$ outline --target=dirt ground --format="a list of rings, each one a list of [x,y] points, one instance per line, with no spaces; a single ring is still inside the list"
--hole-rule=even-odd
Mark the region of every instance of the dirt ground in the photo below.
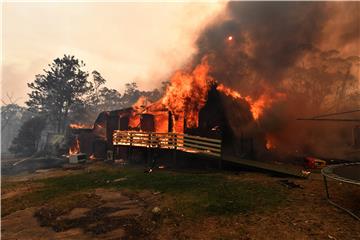
[[[39,207],[32,207],[12,213],[2,218],[2,239],[16,240],[67,239],[192,239],[336,239],[360,239],[360,222],[349,215],[331,205],[326,202],[322,177],[318,174],[312,174],[309,179],[278,178],[257,173],[241,173],[237,174],[229,173],[229,178],[238,178],[267,185],[273,183],[281,185],[287,195],[286,203],[268,211],[252,212],[230,216],[213,216],[189,219],[172,213],[171,209],[164,208],[169,197],[162,193],[144,190],[137,192],[100,188],[75,194],[68,197],[84,199],[71,208],[65,209],[51,205],[45,204]],[[330,192],[336,201],[341,201],[347,206],[360,213],[360,196],[358,188],[335,182],[330,182]],[[76,171],[51,170],[24,176],[5,178],[6,183],[57,176],[76,173]],[[33,190],[42,186],[31,184],[8,189],[2,193],[2,199],[16,196]],[[286,186],[286,180],[295,184],[293,188]]]

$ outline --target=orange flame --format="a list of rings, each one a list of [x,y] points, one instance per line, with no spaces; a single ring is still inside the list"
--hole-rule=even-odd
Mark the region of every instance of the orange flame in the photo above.
[[[266,135],[266,142],[265,146],[267,150],[270,150],[276,148],[274,141],[274,140],[270,135]]]
[[[86,129],[93,128],[93,125],[89,124],[75,123],[73,123],[69,125],[70,128],[75,129]]]
[[[89,158],[91,160],[95,160],[96,158],[94,154],[94,153],[90,155]]]
[[[80,142],[78,138],[76,138],[76,140],[74,144],[69,149],[69,155],[74,155],[80,153]]]
[[[140,98],[133,106],[134,111],[131,115],[129,121],[129,126],[135,128],[139,126],[140,122],[140,114],[146,112],[154,115],[155,119],[155,132],[166,132],[168,129],[168,111],[172,112],[173,132],[184,132],[185,126],[189,128],[194,128],[198,126],[198,113],[205,104],[207,99],[207,94],[210,87],[210,83],[214,80],[208,76],[209,68],[206,57],[204,57],[199,65],[196,66],[194,70],[190,72],[184,71],[177,71],[172,77],[163,97],[159,100],[151,105],[146,101],[144,97]]]
[[[155,132],[167,132],[168,130],[168,117],[167,112],[162,112],[164,113],[157,113],[155,116]]]
[[[206,58],[203,58],[202,62],[190,73],[179,71],[174,74],[171,79],[171,83],[168,87],[163,98],[159,100],[174,114],[174,127],[177,132],[183,132],[184,128],[182,121],[185,117],[186,127],[198,127],[198,112],[204,105],[206,101],[209,84],[212,80],[208,75],[209,70],[209,66]]]
[[[215,82],[209,75],[210,67],[207,60],[207,57],[204,57],[199,65],[197,65],[194,70],[190,72],[186,71],[177,71],[172,77],[163,97],[153,104],[149,104],[145,97],[141,97],[133,106],[133,111],[129,120],[129,126],[136,129],[140,123],[140,114],[145,112],[155,115],[155,131],[161,131],[163,132],[167,130],[168,121],[167,117],[161,116],[161,112],[165,112],[170,111],[172,114],[173,130],[176,132],[184,132],[185,127],[190,128],[194,128],[198,127],[198,114],[200,110],[205,104],[207,99],[207,95],[211,84]],[[249,96],[243,96],[238,92],[219,83],[217,90],[236,99],[242,99],[248,102],[254,120],[258,120],[263,115],[264,109],[270,107],[273,102],[278,99],[281,94],[262,94],[257,100]],[[229,40],[233,40],[233,36],[229,36]]]
[[[129,120],[129,125],[131,128],[135,128],[139,127],[140,123],[140,115],[136,113],[138,112],[133,112],[130,117]]]
[[[257,120],[261,117],[265,109],[271,106],[273,102],[282,99],[286,98],[286,95],[282,93],[278,93],[274,95],[274,97],[271,96],[266,94],[262,94],[258,99],[254,100],[252,97],[248,96],[243,97],[240,93],[223,85],[224,84],[220,84],[217,86],[217,90],[225,94],[226,96],[230,96],[235,99],[242,99],[246,101],[247,101],[250,106],[250,110],[254,119]]]

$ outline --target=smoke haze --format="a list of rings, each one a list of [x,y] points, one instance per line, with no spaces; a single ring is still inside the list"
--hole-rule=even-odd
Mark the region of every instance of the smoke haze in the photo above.
[[[351,139],[352,128],[356,123],[319,123],[295,121],[300,117],[309,117],[321,114],[360,108],[359,74],[360,38],[360,2],[229,2],[226,9],[227,15],[223,20],[211,25],[199,36],[198,41],[199,54],[194,60],[195,66],[204,55],[208,56],[211,69],[210,73],[218,82],[236,90],[244,96],[249,96],[253,99],[265,98],[264,111],[259,121],[259,126],[273,142],[279,151],[286,152],[297,152],[333,156],[339,152],[337,148],[348,148],[352,143],[345,139]],[[233,109],[228,109],[230,119],[237,113]],[[356,114],[345,117],[355,118]],[[338,146],[330,149],[329,146]]]

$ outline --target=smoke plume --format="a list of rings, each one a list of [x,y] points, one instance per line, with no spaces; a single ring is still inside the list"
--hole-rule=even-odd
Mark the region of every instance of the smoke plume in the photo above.
[[[359,72],[360,38],[360,2],[229,2],[227,6],[227,17],[207,27],[199,37],[197,42],[199,51],[193,62],[197,65],[204,56],[209,58],[210,75],[218,82],[237,91],[244,96],[249,96],[252,100],[263,99],[264,111],[258,121],[259,126],[267,136],[271,136],[274,145],[283,152],[298,152],[307,154],[330,155],[338,151],[330,151],[328,146],[349,147],[352,143],[344,140],[351,136],[354,123],[345,124],[341,123],[316,123],[295,121],[300,117],[308,117],[319,114],[360,108]],[[235,111],[229,109],[229,118],[233,117]],[[286,97],[278,98],[279,94]]]

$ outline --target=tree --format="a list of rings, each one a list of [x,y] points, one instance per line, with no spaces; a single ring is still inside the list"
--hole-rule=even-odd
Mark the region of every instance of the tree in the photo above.
[[[14,103],[10,103],[12,104],[8,104],[1,106],[1,140],[2,138],[1,145],[1,150],[2,154],[6,153],[5,154],[9,152],[9,148],[11,145],[12,140],[15,138],[22,124],[27,120],[33,116],[33,113],[29,112],[25,107],[22,107]]]
[[[109,89],[105,87],[103,87],[100,91],[99,96],[100,100],[101,108],[102,111],[109,110],[113,110],[122,108],[123,105],[121,95],[117,90],[113,89]]]
[[[106,83],[106,81],[101,75],[98,71],[94,71],[92,72],[93,78],[93,82],[94,90],[93,94],[90,97],[93,102],[94,105],[97,105],[99,102],[99,90],[100,86]]]
[[[134,82],[130,83],[127,83],[125,86],[126,88],[122,97],[122,100],[124,107],[129,107],[134,103],[135,103],[140,96],[141,96],[141,92],[138,89],[138,87],[136,83]]]
[[[305,57],[304,63],[300,64],[289,71],[289,77],[284,85],[287,91],[292,98],[303,100],[304,98],[302,110],[309,110],[309,113],[304,112],[303,114],[309,114],[309,115],[321,112],[329,112],[340,111],[348,109],[352,109],[359,106],[358,98],[360,89],[359,88],[357,76],[351,74],[352,67],[360,63],[360,57],[342,57],[338,51],[334,50],[326,51],[322,51],[313,47],[311,50]]]
[[[17,155],[24,156],[29,156],[33,154],[37,151],[38,144],[41,136],[41,133],[44,128],[46,121],[45,117],[41,117],[37,116],[39,117],[34,117],[24,122],[24,123],[21,127],[17,135],[13,140],[11,145],[9,149],[9,151]]]
[[[81,98],[93,88],[92,84],[87,79],[88,73],[82,70],[85,65],[83,62],[70,55],[64,55],[63,58],[57,58],[49,65],[50,69],[48,70],[44,70],[44,74],[36,75],[35,81],[27,85],[33,90],[28,94],[30,98],[26,103],[30,109],[45,113],[54,124],[58,133],[65,131],[64,130],[65,124],[67,121],[70,107],[76,102],[80,102],[84,100]]]

